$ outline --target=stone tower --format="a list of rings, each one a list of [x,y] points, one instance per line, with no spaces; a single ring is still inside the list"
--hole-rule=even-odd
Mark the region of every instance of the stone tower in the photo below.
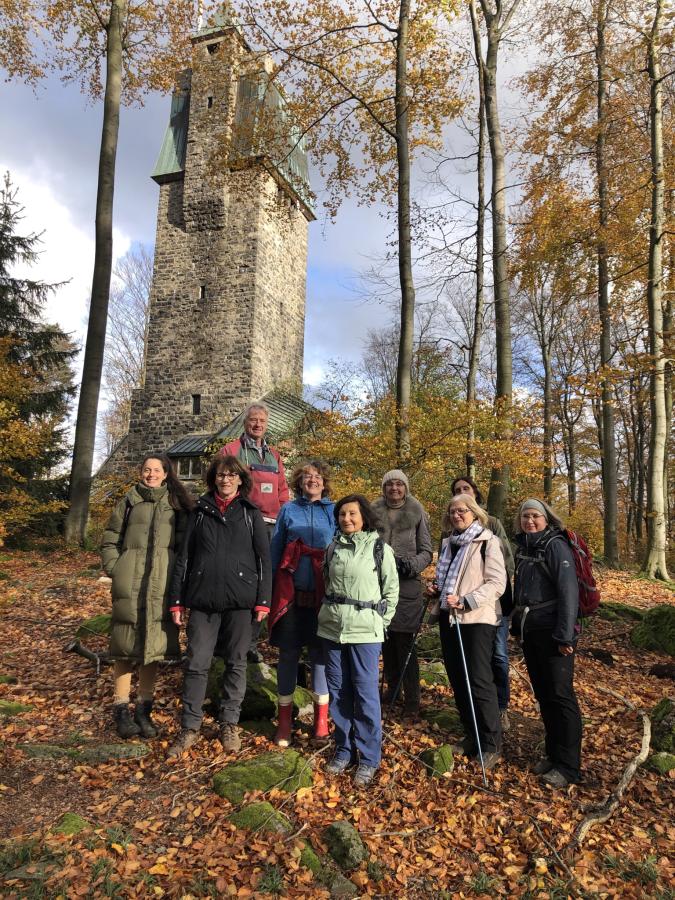
[[[283,99],[266,77],[264,60],[251,52],[236,25],[225,23],[201,30],[193,37],[192,65],[172,100],[171,118],[153,177],[160,187],[154,266],[143,385],[133,395],[129,435],[122,455],[132,463],[145,452],[163,450],[187,434],[215,432],[248,402],[275,388],[302,383],[308,221],[314,219],[307,196],[307,165],[304,150],[287,122]],[[286,129],[286,152],[277,155],[279,165],[261,149],[257,126],[271,118]]]

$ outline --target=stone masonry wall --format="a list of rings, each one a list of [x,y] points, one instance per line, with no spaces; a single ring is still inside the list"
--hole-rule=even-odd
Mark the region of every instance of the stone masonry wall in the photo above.
[[[223,153],[232,126],[237,87],[237,72],[248,52],[235,32],[230,29],[194,43],[187,153],[184,178],[161,185],[144,386],[134,393],[126,462],[136,462],[145,452],[163,450],[188,433],[215,431],[236,414],[245,404],[278,385],[302,380],[307,242],[307,220],[261,164],[229,172]],[[193,414],[192,395],[201,396],[200,414]]]

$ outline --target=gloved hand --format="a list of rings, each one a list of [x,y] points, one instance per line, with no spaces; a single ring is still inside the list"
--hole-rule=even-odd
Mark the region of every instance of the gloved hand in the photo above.
[[[415,574],[412,563],[409,559],[399,557],[395,557],[397,572],[401,578],[412,578]]]

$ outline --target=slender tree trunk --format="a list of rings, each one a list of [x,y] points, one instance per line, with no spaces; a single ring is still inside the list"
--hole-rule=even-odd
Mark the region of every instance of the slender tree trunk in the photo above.
[[[656,9],[648,46],[648,68],[650,83],[651,188],[652,197],[649,246],[649,264],[647,297],[649,316],[650,354],[651,358],[650,399],[651,422],[648,465],[647,552],[642,571],[650,577],[669,580],[666,562],[666,532],[664,482],[665,447],[667,442],[665,382],[666,370],[664,349],[662,292],[663,280],[664,196],[663,138],[662,121],[662,84],[660,58],[660,26],[663,0],[656,0]]]
[[[607,235],[609,201],[608,196],[608,176],[606,164],[607,93],[606,46],[607,6],[605,0],[599,0],[596,25],[597,113],[596,164],[599,222],[597,249],[598,289],[598,302],[601,327],[600,344],[600,360],[602,372],[601,391],[603,444],[602,451],[602,463],[604,511],[604,555],[607,563],[614,566],[618,564],[617,522],[618,512],[618,479],[615,440],[614,407],[613,385],[610,370],[612,359],[612,336]]]
[[[673,381],[675,374],[675,369],[672,364],[673,350],[675,346],[675,336],[673,332],[673,285],[675,285],[675,242],[671,237],[668,243],[669,250],[668,267],[668,274],[669,280],[665,285],[665,295],[663,305],[663,326],[666,361],[665,385],[666,423],[666,442],[664,460],[664,506],[666,518],[667,541],[670,539],[672,520],[670,500],[670,475],[669,464],[672,439],[673,389]],[[666,215],[666,222],[673,221],[675,190],[670,189],[667,194]]]
[[[401,293],[401,322],[396,382],[397,420],[397,452],[401,464],[410,456],[409,416],[411,395],[411,377],[413,350],[415,295],[412,268],[410,208],[410,165],[407,78],[407,56],[410,0],[401,0],[396,48],[396,81],[395,98],[396,120],[396,142],[398,173],[398,189],[397,193],[398,211],[399,270]]]
[[[643,537],[643,527],[645,519],[645,503],[646,483],[645,458],[645,443],[646,427],[644,393],[640,383],[639,392],[635,401],[637,408],[637,429],[636,454],[637,488],[636,513],[636,542],[641,552]]]
[[[485,228],[485,149],[486,141],[484,79],[482,68],[483,61],[480,40],[480,33],[474,0],[470,0],[469,6],[475,54],[478,71],[478,92],[479,96],[478,117],[477,176],[476,262],[476,286],[473,331],[470,350],[467,380],[467,403],[470,408],[470,425],[467,437],[466,470],[468,476],[475,479],[476,470],[474,453],[475,427],[472,406],[476,401],[476,382],[482,342],[484,310],[484,250]]]
[[[490,147],[491,161],[492,249],[495,313],[495,330],[497,369],[496,374],[496,400],[499,424],[499,438],[509,440],[512,394],[512,354],[510,312],[510,288],[507,264],[507,216],[504,144],[499,116],[497,83],[498,55],[501,38],[518,5],[518,0],[514,1],[505,16],[501,3],[496,3],[496,12],[492,11],[487,0],[481,0],[481,7],[486,24],[487,36],[486,54],[482,68],[484,83],[486,121]],[[489,513],[503,518],[511,473],[507,464],[493,467],[488,502]]]
[[[112,241],[114,183],[123,67],[122,56],[122,26],[126,13],[126,0],[111,0],[106,49],[106,80],[97,190],[94,267],[88,325],[77,417],[70,487],[70,506],[65,523],[65,538],[71,542],[84,542],[87,523],[98,406],[104,355],[113,252]]]
[[[544,465],[543,484],[544,498],[549,505],[552,501],[553,487],[553,412],[552,396],[551,359],[550,351],[542,346],[542,359],[544,370],[543,413],[543,461]]]

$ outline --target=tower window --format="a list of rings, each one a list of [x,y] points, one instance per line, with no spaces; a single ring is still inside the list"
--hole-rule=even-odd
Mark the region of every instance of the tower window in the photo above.
[[[197,394],[192,394],[192,413],[195,415],[200,414],[201,410],[201,395]]]
[[[211,55],[215,54],[218,50],[220,45],[219,43],[212,43],[207,45],[207,49],[209,54]]]
[[[206,284],[201,284],[199,287],[199,299],[201,300],[205,300],[206,298]]]
[[[211,109],[213,106],[213,100],[214,100],[213,96],[209,95],[207,98],[207,108]]]

